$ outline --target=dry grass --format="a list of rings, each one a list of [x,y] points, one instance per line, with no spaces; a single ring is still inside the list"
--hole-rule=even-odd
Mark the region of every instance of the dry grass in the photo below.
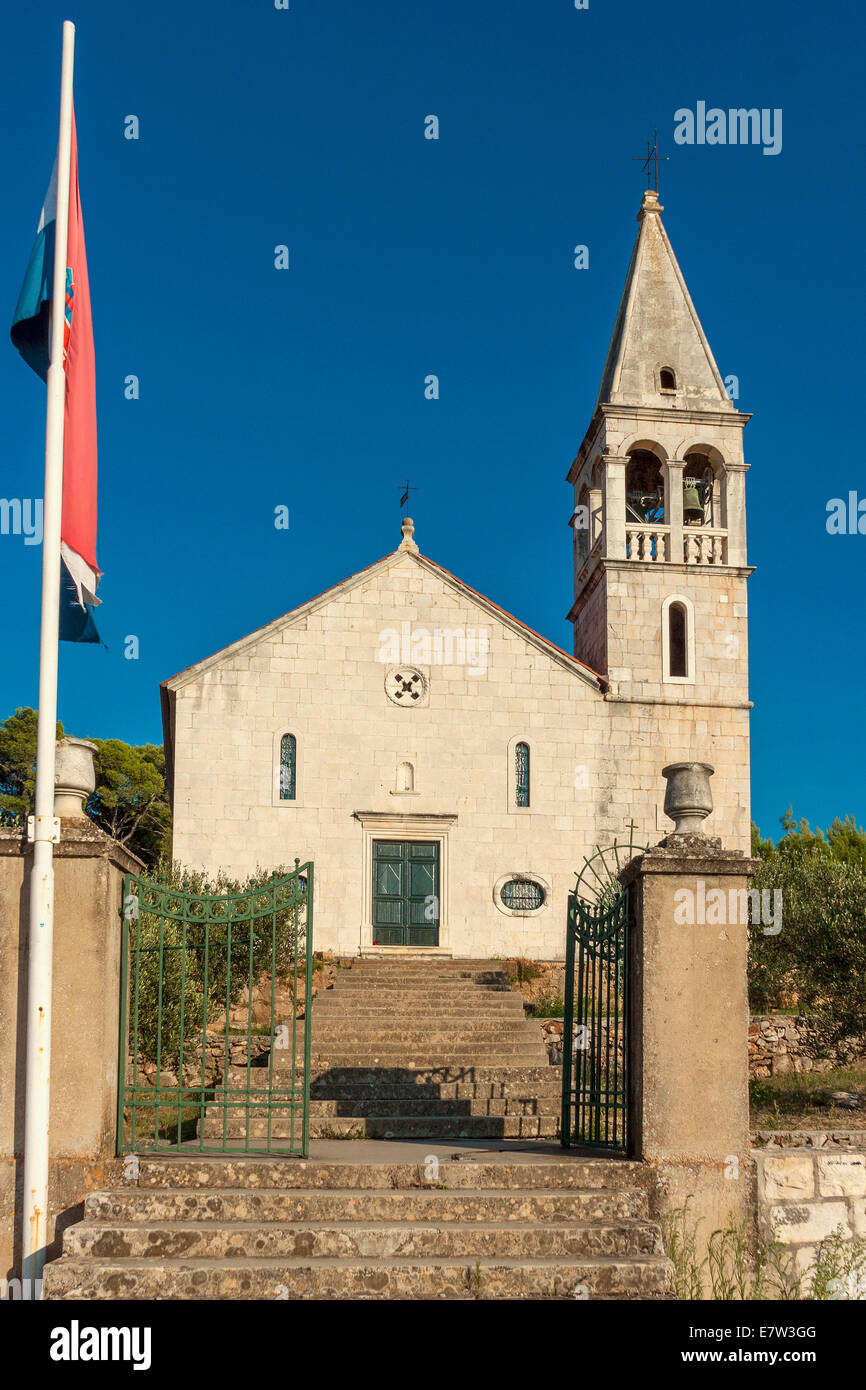
[[[859,1064],[816,1073],[796,1073],[753,1081],[750,1086],[752,1128],[768,1130],[801,1130],[866,1129],[866,1066]],[[852,1092],[864,1098],[863,1109],[848,1109],[830,1101],[829,1094],[836,1091]]]

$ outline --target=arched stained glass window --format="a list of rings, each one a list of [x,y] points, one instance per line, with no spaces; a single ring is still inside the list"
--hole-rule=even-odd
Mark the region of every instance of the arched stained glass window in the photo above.
[[[296,796],[296,737],[291,734],[284,734],[281,740],[280,749],[280,800],[294,800]]]
[[[515,804],[519,807],[530,807],[530,752],[528,744],[521,742],[515,746]]]

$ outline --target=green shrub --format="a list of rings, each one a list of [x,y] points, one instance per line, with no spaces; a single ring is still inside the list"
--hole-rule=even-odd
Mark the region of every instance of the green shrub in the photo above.
[[[564,1000],[562,996],[549,991],[539,996],[535,1001],[527,1005],[526,1012],[530,1017],[543,1018],[562,1018],[564,1013]]]
[[[866,1038],[866,838],[851,820],[834,822],[827,834],[811,831],[805,821],[797,827],[790,814],[782,820],[786,833],[775,847],[756,832],[753,846],[761,861],[753,885],[758,891],[781,891],[782,919],[778,934],[766,934],[761,924],[750,925],[749,984],[751,1008],[756,1012],[771,1012],[794,1001],[799,1011],[810,1014],[826,1052],[845,1038]]]
[[[519,957],[516,961],[516,978],[519,983],[527,983],[541,976],[543,972],[540,967],[530,960]]]

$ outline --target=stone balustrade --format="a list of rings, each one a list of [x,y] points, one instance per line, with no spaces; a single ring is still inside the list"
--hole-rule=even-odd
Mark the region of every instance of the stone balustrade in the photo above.
[[[626,559],[654,562],[664,562],[674,558],[673,552],[676,548],[676,536],[669,525],[626,523],[625,532]],[[705,527],[682,528],[682,563],[700,565],[723,565],[728,563],[728,533],[725,529]],[[587,565],[590,556],[582,564]]]
[[[626,558],[633,560],[661,562],[670,560],[670,526],[658,524],[649,524],[639,525],[626,523]]]
[[[727,564],[727,530],[706,527],[694,528],[683,528],[683,562],[687,564]]]

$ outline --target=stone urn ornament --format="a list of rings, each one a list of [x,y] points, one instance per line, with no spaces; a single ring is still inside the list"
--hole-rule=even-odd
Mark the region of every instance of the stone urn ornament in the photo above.
[[[685,835],[703,836],[702,822],[714,810],[709,778],[715,773],[711,765],[700,762],[681,762],[666,766],[661,771],[667,782],[664,804],[664,813],[675,822],[673,834],[678,836]]]
[[[56,743],[54,816],[68,819],[85,819],[84,802],[95,789],[96,783],[94,755],[97,750],[95,743],[72,737],[66,737]]]

